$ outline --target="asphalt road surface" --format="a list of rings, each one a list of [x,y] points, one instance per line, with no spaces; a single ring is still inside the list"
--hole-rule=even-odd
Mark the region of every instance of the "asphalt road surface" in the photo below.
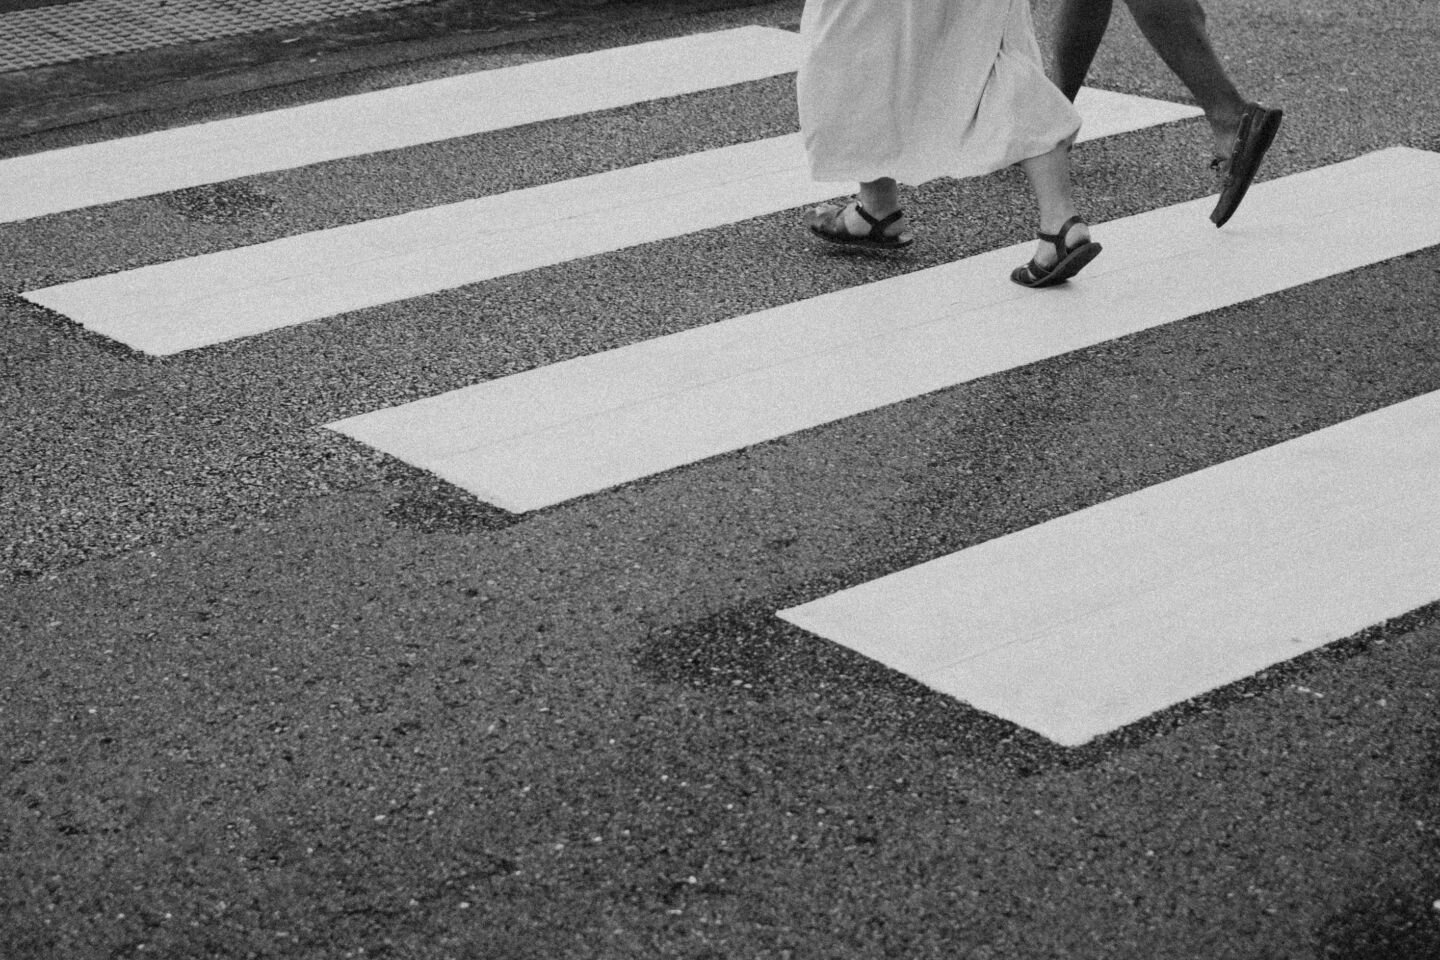
[[[1233,221],[1218,232],[1204,219],[1213,189],[1205,121],[1141,119],[1074,152],[1079,201],[1107,252],[1064,291],[1003,291],[955,310],[1034,229],[1024,180],[1014,171],[906,192],[919,240],[911,251],[872,257],[834,254],[800,223],[813,198],[785,185],[763,202],[748,179],[718,181],[703,197],[690,163],[796,132],[793,67],[323,158],[304,157],[296,132],[203,157],[135,138],[487,71],[522,78],[537,109],[561,96],[544,78],[556,63],[741,28],[794,30],[796,1],[555,31],[459,54],[438,41],[432,55],[180,101],[156,88],[151,108],[0,140],[12,194],[34,200],[50,173],[75,197],[117,170],[195,181],[17,215],[0,224],[0,958],[967,958],[967,960],[1434,960],[1440,958],[1440,21],[1431,2],[1213,1],[1212,29],[1242,90],[1287,110],[1260,181]],[[970,564],[960,578],[917,590],[920,618],[985,583],[1004,624],[961,628],[943,620],[943,643],[988,642],[1012,680],[971,693],[978,667],[908,668],[917,633],[832,639],[784,614],[933,562]],[[1095,88],[1144,110],[1192,101],[1120,13],[1090,79]],[[400,408],[386,443],[467,445],[467,467],[428,462],[338,428]],[[1114,683],[1131,712],[1068,738],[1047,724]],[[521,493],[555,481],[535,504],[505,501],[489,484],[502,462],[520,463]],[[205,172],[242,153],[248,162],[281,141],[296,159],[243,175]],[[479,396],[480,412],[432,419],[432,408]],[[910,330],[973,350],[973,370]],[[1086,628],[1095,615],[1127,610],[1126,628]],[[805,373],[813,357],[841,356],[828,379]],[[775,370],[759,387],[724,364]]]

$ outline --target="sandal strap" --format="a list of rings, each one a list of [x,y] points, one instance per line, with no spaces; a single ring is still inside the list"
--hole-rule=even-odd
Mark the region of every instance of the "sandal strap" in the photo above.
[[[1064,239],[1070,229],[1076,224],[1085,222],[1080,216],[1076,215],[1066,220],[1057,233],[1051,234],[1037,231],[1037,238],[1054,246],[1059,259],[1063,259],[1070,251],[1064,244]]]
[[[884,233],[885,228],[897,222],[904,214],[904,210],[898,210],[883,218],[875,218],[869,212],[865,210],[860,202],[856,201],[854,206],[856,211],[870,227],[870,237],[877,240],[883,240],[888,239]]]

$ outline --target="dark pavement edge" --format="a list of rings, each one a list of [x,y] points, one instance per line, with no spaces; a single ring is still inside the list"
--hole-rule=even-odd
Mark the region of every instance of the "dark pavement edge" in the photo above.
[[[769,0],[529,0],[522,4],[509,0],[441,0],[435,3],[374,12],[338,19],[0,74],[0,103],[12,105],[0,110],[0,142],[147,110],[174,108],[231,94],[277,87],[365,70],[470,53],[526,41],[574,35],[583,31],[606,31],[634,24],[759,5]]]

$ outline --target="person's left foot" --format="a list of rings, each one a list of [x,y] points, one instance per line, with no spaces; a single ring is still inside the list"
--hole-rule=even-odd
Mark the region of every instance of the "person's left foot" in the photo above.
[[[1071,217],[1062,228],[1062,232],[1057,235],[1038,233],[1039,239],[1031,263],[1045,270],[1052,268],[1061,258],[1060,246],[1067,250],[1079,247],[1091,240],[1088,224],[1076,217]],[[1052,237],[1059,240],[1059,248],[1055,242]]]
[[[1026,287],[1046,287],[1063,283],[1075,275],[1101,252],[1101,245],[1091,240],[1087,224],[1077,216],[1072,216],[1054,234],[1039,232],[1040,245],[1031,261],[1011,272],[1012,281]]]

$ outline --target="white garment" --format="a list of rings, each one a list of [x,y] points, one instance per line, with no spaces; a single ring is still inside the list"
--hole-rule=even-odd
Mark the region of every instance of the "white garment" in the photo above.
[[[800,28],[807,49],[797,79],[801,131],[814,180],[864,182],[887,177],[916,185],[940,176],[976,177],[1047,152],[1079,131],[1080,115],[1045,75],[1028,0],[806,0]]]

